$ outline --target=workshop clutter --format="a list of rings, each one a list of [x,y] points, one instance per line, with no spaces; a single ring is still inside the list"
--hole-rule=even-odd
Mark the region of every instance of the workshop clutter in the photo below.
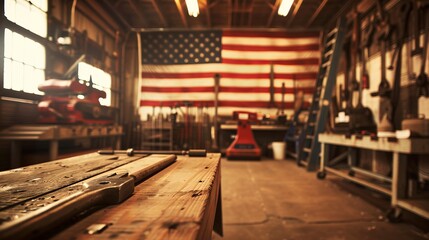
[[[190,148],[210,149],[212,142],[211,130],[212,122],[207,106],[199,105],[194,105],[192,102],[187,101],[177,104],[173,107],[168,108],[158,107],[153,107],[153,110],[151,114],[147,114],[146,120],[141,122],[141,136],[142,136],[140,149],[163,150],[161,149],[175,150],[192,149]]]

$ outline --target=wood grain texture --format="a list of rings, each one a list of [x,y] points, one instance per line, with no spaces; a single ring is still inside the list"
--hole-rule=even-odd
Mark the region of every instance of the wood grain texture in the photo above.
[[[118,167],[136,160],[144,156],[128,157],[126,155],[118,156],[113,156],[99,155],[97,152],[92,154],[84,155],[30,166],[21,168],[13,169],[8,171],[0,172],[0,210],[4,209],[30,199],[58,189],[89,178]]]
[[[134,195],[119,205],[111,206],[91,214],[70,227],[54,236],[54,239],[179,239],[211,239],[214,219],[220,191],[220,154],[208,154],[207,157],[196,157],[178,156],[177,161],[149,179],[136,186]],[[94,224],[109,224],[101,233],[91,235],[86,233],[86,229]]]
[[[33,192],[35,195],[29,199],[13,206],[7,208],[0,211],[0,239],[35,237],[42,233],[46,233],[50,231],[55,231],[55,227],[66,221],[82,212],[86,211],[97,206],[121,203],[133,193],[135,183],[142,181],[175,161],[176,155],[158,155],[130,157],[124,155],[115,157],[129,159],[128,163],[98,174],[82,181],[77,181],[52,191],[39,194],[36,188]],[[86,175],[86,170],[91,170],[94,168],[81,168],[77,175],[81,174]],[[86,157],[94,159],[99,154],[89,154],[81,156],[85,159]],[[46,170],[46,164],[39,164],[40,169]],[[67,162],[68,158],[57,162]],[[100,165],[101,170],[104,165]],[[52,168],[62,168],[57,166]]]

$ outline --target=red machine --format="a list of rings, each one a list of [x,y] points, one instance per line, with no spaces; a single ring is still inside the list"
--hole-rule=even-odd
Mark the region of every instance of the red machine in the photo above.
[[[240,111],[233,111],[233,119],[238,120],[237,133],[235,140],[231,144],[226,151],[226,155],[228,159],[255,159],[259,160],[261,156],[261,149],[257,144],[255,140],[252,132],[250,122],[258,122],[256,113]]]
[[[108,107],[100,105],[99,98],[106,98],[106,93],[105,92],[92,87],[92,80],[89,81],[89,86],[76,80],[65,80],[51,79],[44,82],[38,86],[39,90],[46,94],[38,105],[39,117],[39,122],[44,123],[72,123],[95,124],[112,124],[114,119],[114,114],[112,109]],[[83,99],[77,97],[82,94]]]

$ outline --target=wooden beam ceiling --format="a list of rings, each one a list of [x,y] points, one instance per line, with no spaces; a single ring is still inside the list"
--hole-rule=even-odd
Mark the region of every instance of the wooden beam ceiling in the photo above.
[[[303,1],[304,0],[298,0],[294,7],[292,14],[290,15],[288,20],[287,21],[287,27],[289,27],[291,25],[297,14],[302,5]]]
[[[208,3],[208,0],[205,0],[203,1],[205,5],[206,17],[207,27],[209,27],[209,29],[212,25],[211,22],[210,7]]]
[[[145,19],[144,18],[144,17],[141,12],[138,8],[133,0],[127,0],[128,3],[132,9],[135,15],[137,15],[138,18],[140,22],[142,22],[143,25],[146,25],[147,23]]]
[[[186,17],[186,16],[183,9],[182,2],[179,0],[175,0],[175,3],[180,15],[182,22],[186,29],[187,27],[188,29],[188,23]]]
[[[320,4],[319,6],[310,19],[307,24],[306,26],[308,29],[311,25],[319,15],[320,13],[323,9],[328,1],[329,0],[323,0]]]
[[[127,29],[127,31],[131,29],[132,28],[128,21],[123,18],[121,14],[117,11],[117,8],[111,5],[110,1],[106,0],[104,0],[104,2],[106,5],[109,11],[111,12],[115,15],[114,17],[120,21]]]
[[[158,16],[162,23],[163,28],[164,27],[167,27],[167,22],[165,18],[160,10],[160,9],[157,2],[155,1],[157,0],[151,0],[151,2]]]
[[[232,26],[232,17],[233,11],[232,0],[228,0],[228,23],[227,25],[230,29]]]
[[[271,27],[272,23],[273,20],[275,15],[278,10],[280,4],[282,0],[276,0],[276,1],[273,7],[272,6],[272,10],[270,16],[266,25],[268,28]]]

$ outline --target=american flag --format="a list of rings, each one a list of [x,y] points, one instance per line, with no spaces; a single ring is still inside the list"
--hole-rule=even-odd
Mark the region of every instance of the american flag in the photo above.
[[[148,32],[141,34],[142,44],[142,63],[141,96],[140,103],[142,116],[152,112],[152,107],[163,106],[173,106],[186,101],[191,102],[196,106],[214,106],[214,74],[220,74],[219,102],[219,114],[230,116],[234,110],[241,110],[271,114],[275,114],[281,105],[281,87],[284,82],[286,88],[285,101],[285,114],[291,114],[294,106],[294,92],[302,90],[304,94],[304,99],[307,103],[311,98],[315,83],[320,59],[319,45],[320,41],[319,32],[244,31],[222,30],[224,31]],[[270,75],[274,71],[274,90],[275,108],[270,102]]]

